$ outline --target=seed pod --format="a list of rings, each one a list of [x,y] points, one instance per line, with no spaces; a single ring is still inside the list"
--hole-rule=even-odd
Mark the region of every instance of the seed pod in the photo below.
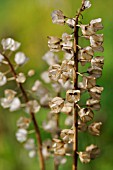
[[[102,122],[93,122],[95,123],[91,123],[88,127],[88,129],[89,133],[95,136],[99,136],[100,134],[100,128],[102,124]]]
[[[89,163],[90,161],[90,153],[85,151],[83,152],[78,152],[79,157],[81,162],[84,163]]]
[[[82,33],[84,36],[90,36],[94,34],[95,34],[94,28],[90,25],[89,24],[87,25],[82,25],[84,24],[80,25]]]
[[[0,86],[2,86],[6,84],[7,83],[7,79],[5,75],[1,72],[0,73]]]
[[[65,103],[64,104],[64,105],[61,111],[65,113],[70,113],[72,110],[73,104],[71,103],[67,102]]]
[[[96,86],[94,87],[89,90],[89,95],[90,93],[91,98],[95,99],[100,100],[101,95],[101,91],[102,92],[104,88],[102,87]]]
[[[95,32],[100,30],[103,29],[102,20],[103,19],[100,18],[96,19],[92,20],[91,19],[90,24],[93,28]]]
[[[56,24],[64,25],[65,21],[65,17],[62,11],[60,10],[54,10],[51,15],[52,19],[52,21],[55,25]]]
[[[86,147],[86,152],[90,153],[90,158],[93,159],[97,158],[98,157],[100,153],[100,149],[98,148],[99,147],[93,144],[91,144],[91,145]]]
[[[26,77],[25,77],[24,73],[19,73],[17,76],[16,81],[20,83],[24,83],[26,81]]]
[[[86,102],[86,105],[90,107],[91,109],[96,110],[100,110],[100,100],[96,100],[92,98],[90,100],[89,98]]]
[[[84,108],[80,109],[80,111],[78,113],[80,117],[80,119],[83,121],[81,122],[85,122],[84,123],[92,120],[94,116],[94,115],[93,111],[89,108]]]
[[[56,64],[54,65],[49,67],[49,78],[54,81],[58,81],[59,77],[60,77],[61,71],[60,65]]]
[[[97,66],[95,67],[103,68],[104,62],[104,57],[100,56],[98,56],[91,59],[91,65],[92,67]]]
[[[74,131],[71,129],[66,129],[62,130],[60,135],[62,139],[64,142],[65,143],[72,143],[74,138]]]
[[[96,84],[96,78],[92,76],[85,76],[84,75],[83,80],[82,82],[79,82],[79,87],[80,89],[85,90],[89,89],[95,86]]]
[[[87,71],[90,75],[96,78],[100,78],[102,74],[102,69],[98,67],[94,66],[93,67],[89,67]]]
[[[78,57],[79,61],[80,61],[82,66],[83,66],[88,62],[90,62],[92,58],[94,53],[92,48],[89,46],[87,46],[87,47],[80,50],[79,49]]]
[[[71,103],[77,103],[80,99],[80,90],[68,90],[66,93],[66,100]]]
[[[85,132],[87,129],[87,124],[83,122],[79,119],[78,122],[78,130],[81,132]]]
[[[64,100],[60,97],[57,97],[53,98],[51,102],[50,101],[49,105],[51,109],[54,113],[59,113],[63,107],[64,105]]]
[[[67,19],[66,23],[69,27],[73,29],[75,24],[75,20],[73,19]]]
[[[50,49],[50,51],[57,52],[61,50],[60,40],[61,42],[60,38],[51,36],[48,36],[48,40],[49,38],[48,42],[48,46]]]

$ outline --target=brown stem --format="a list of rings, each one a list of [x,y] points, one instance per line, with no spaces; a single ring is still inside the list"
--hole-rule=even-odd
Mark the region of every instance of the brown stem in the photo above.
[[[39,160],[40,168],[41,170],[45,170],[45,166],[44,159],[42,152],[42,142],[39,128],[38,124],[36,120],[35,115],[33,112],[30,112],[31,118],[32,118],[32,122],[33,122],[36,134],[37,141],[38,145],[38,152]],[[17,74],[12,64],[7,56],[1,53],[4,57],[6,61],[7,61],[13,75],[15,79],[16,80],[17,76]],[[27,103],[29,100],[28,96],[21,83],[20,83],[16,81],[17,84],[17,85],[20,89],[23,95],[25,102]]]
[[[75,19],[74,34],[74,66],[73,81],[74,89],[77,90],[78,88],[78,73],[77,75],[78,69],[78,50],[79,52],[78,43],[79,36],[78,34],[79,30],[78,23],[79,17],[81,14],[81,13],[83,10],[85,0],[82,0],[82,5],[77,14]],[[74,102],[73,113],[73,121],[74,121],[73,125],[74,135],[73,150],[73,165],[72,170],[77,170],[78,154],[77,155],[78,147],[78,108],[76,104]]]

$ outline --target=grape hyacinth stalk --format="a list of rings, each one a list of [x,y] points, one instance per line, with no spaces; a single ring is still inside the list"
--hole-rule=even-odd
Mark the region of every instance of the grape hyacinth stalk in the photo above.
[[[40,170],[46,170],[45,161],[51,157],[54,157],[54,170],[58,170],[60,165],[67,163],[67,156],[72,157],[73,161],[72,170],[78,170],[78,156],[82,163],[87,163],[99,156],[100,150],[97,145],[93,144],[87,146],[83,152],[78,146],[79,140],[78,133],[82,133],[86,132],[94,136],[99,136],[102,122],[93,121],[94,117],[94,112],[100,110],[100,106],[101,94],[104,88],[96,84],[96,80],[101,77],[104,63],[104,56],[94,56],[96,52],[104,52],[103,43],[103,34],[97,34],[98,31],[103,29],[102,20],[101,18],[91,20],[89,24],[83,24],[81,20],[83,19],[83,12],[92,6],[89,0],[82,0],[81,6],[74,18],[70,18],[64,15],[61,10],[56,10],[52,12],[52,22],[55,24],[68,25],[71,30],[72,34],[63,33],[61,38],[54,36],[48,36],[48,45],[50,49],[43,57],[49,66],[49,69],[41,74],[41,79],[52,88],[50,89],[43,84],[40,80],[36,80],[31,88],[32,89],[26,89],[24,84],[28,78],[32,77],[36,72],[32,69],[26,74],[17,70],[28,61],[28,58],[22,51],[16,52],[20,48],[20,43],[10,38],[3,39],[1,42],[2,46],[2,50],[0,52],[0,66],[3,65],[6,70],[5,72],[0,71],[0,86],[4,86],[11,81],[15,82],[15,89],[4,89],[4,97],[0,97],[0,103],[3,108],[7,109],[11,112],[21,109],[22,115],[17,121],[17,128],[16,137],[18,142],[22,143],[24,147],[28,152],[29,157],[34,157],[37,155],[39,159]],[[41,107],[48,110],[47,119],[43,121],[42,126],[45,131],[51,134],[51,138],[43,140],[40,133],[40,126],[37,120],[36,113],[40,112]],[[81,38],[90,42],[90,46],[81,47],[79,39]],[[60,119],[63,113],[66,117],[62,130],[60,126]],[[88,94],[89,98],[82,104],[81,98],[84,93]],[[64,54],[61,61],[56,53],[60,52],[62,50]],[[14,54],[14,58],[12,59],[12,54]],[[33,125],[33,129],[31,125]]]
[[[80,23],[80,17],[82,16],[82,12],[87,9],[91,7],[91,3],[87,0],[83,0],[81,7],[78,11],[75,18],[69,18],[64,15],[62,11],[58,10],[53,11],[52,15],[52,19],[53,23],[63,25],[67,24],[71,28],[73,29],[73,34],[70,35],[66,33],[63,34],[61,38],[49,36],[48,44],[50,51],[57,52],[61,50],[65,52],[65,60],[63,60],[61,65],[54,65],[50,68],[49,73],[49,77],[54,81],[65,84],[70,78],[74,86],[70,88],[66,91],[66,99],[55,97],[50,104],[50,107],[54,113],[59,113],[64,106],[69,102],[67,108],[72,107],[71,113],[73,117],[73,125],[71,129],[65,129],[61,131],[60,140],[55,140],[54,138],[55,144],[55,149],[54,147],[55,154],[64,155],[68,154],[66,153],[65,144],[73,143],[73,165],[72,169],[77,170],[77,165],[78,160],[78,155],[82,163],[88,163],[92,159],[96,158],[101,150],[97,146],[93,145],[87,146],[85,152],[79,152],[78,143],[78,130],[82,131],[86,131],[88,130],[90,134],[98,136],[100,133],[100,127],[102,124],[101,122],[97,122],[91,123],[88,127],[87,122],[93,120],[94,114],[94,110],[100,110],[100,100],[101,92],[103,91],[103,87],[96,85],[96,81],[102,74],[102,70],[104,62],[104,58],[99,56],[94,57],[94,52],[103,52],[103,46],[102,48],[103,38],[103,34],[97,34],[96,32],[103,29],[102,20],[101,18],[95,19],[90,21],[90,24],[85,25]],[[80,106],[79,102],[82,94],[88,91],[90,98],[86,102],[85,106]],[[81,37],[86,39],[90,41],[90,45],[86,47],[82,48],[79,44],[79,39]],[[79,62],[83,66],[90,62],[90,66],[85,73],[79,73]],[[82,82],[79,82],[79,76],[83,77],[82,78]],[[79,35],[79,28],[81,31],[82,35]]]

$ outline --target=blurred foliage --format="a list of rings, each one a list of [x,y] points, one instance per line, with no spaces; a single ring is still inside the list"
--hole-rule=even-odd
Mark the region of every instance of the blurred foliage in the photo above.
[[[36,71],[36,75],[34,78],[38,79],[40,72],[47,68],[46,64],[40,59],[48,49],[47,44],[47,36],[52,35],[61,36],[62,33],[66,31],[70,33],[72,31],[68,28],[52,24],[50,14],[55,9],[61,9],[66,15],[71,17],[75,16],[76,12],[80,5],[81,0],[21,0],[0,0],[0,39],[8,37],[11,37],[18,41],[22,42],[21,50],[23,50],[30,59],[28,64],[24,67],[25,73],[29,68],[34,68]],[[102,95],[102,108],[100,112],[96,114],[96,120],[102,120],[103,124],[102,133],[101,137],[97,138],[93,138],[88,135],[80,136],[79,144],[83,149],[86,144],[90,144],[92,142],[96,143],[100,146],[102,150],[100,158],[99,158],[87,165],[83,165],[79,164],[79,169],[84,170],[93,170],[97,169],[102,170],[112,170],[113,166],[113,160],[112,156],[113,152],[113,115],[112,111],[113,107],[113,60],[112,58],[113,50],[113,0],[102,1],[104,0],[92,0],[92,7],[84,12],[84,18],[83,23],[88,23],[92,19],[102,17],[104,26],[105,27],[103,32],[104,34],[105,40],[104,44],[105,50],[104,54],[105,58],[105,64],[102,78],[97,82],[105,88],[105,89]],[[15,139],[16,123],[17,118],[22,114],[18,112],[12,113],[5,111],[0,108],[0,170],[32,170],[39,170],[37,159],[32,159],[28,158],[26,151],[22,147]],[[42,110],[37,116],[40,126],[43,119],[46,115],[47,111]],[[71,158],[68,164],[60,167],[59,170],[66,170],[71,169]],[[48,169],[52,169],[53,161],[49,160],[46,164]],[[47,138],[46,137],[46,133],[43,133],[43,139]],[[1,87],[0,92],[0,97],[3,91]],[[31,85],[34,80],[32,79],[29,84]]]

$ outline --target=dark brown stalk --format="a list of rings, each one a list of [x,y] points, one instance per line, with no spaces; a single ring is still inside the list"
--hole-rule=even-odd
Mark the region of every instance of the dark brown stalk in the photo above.
[[[39,158],[40,170],[45,170],[45,167],[44,158],[42,154],[42,142],[39,128],[38,124],[36,120],[35,115],[33,112],[30,112],[31,118],[32,118],[32,122],[33,122],[36,134],[36,137],[38,145],[38,154]],[[9,59],[6,55],[2,54],[7,62],[8,62],[8,64],[15,79],[16,80],[17,76],[17,74],[12,64]],[[27,103],[29,100],[28,96],[26,92],[21,83],[20,83],[16,81],[17,84],[17,85],[20,89],[24,98],[25,102]]]
[[[78,31],[79,33],[78,21],[82,11],[83,11],[84,4],[85,0],[82,0],[82,5],[77,14],[75,18],[74,34],[74,66],[73,81],[74,89],[77,90],[78,90],[78,73],[77,75],[78,69],[78,50],[79,52],[78,46],[78,42],[79,36]],[[78,154],[77,155],[78,149],[78,108],[74,102],[73,113],[73,120],[74,118],[73,122],[74,121],[73,125],[74,131],[74,136],[73,151],[73,165],[72,169],[75,170],[77,170]]]

